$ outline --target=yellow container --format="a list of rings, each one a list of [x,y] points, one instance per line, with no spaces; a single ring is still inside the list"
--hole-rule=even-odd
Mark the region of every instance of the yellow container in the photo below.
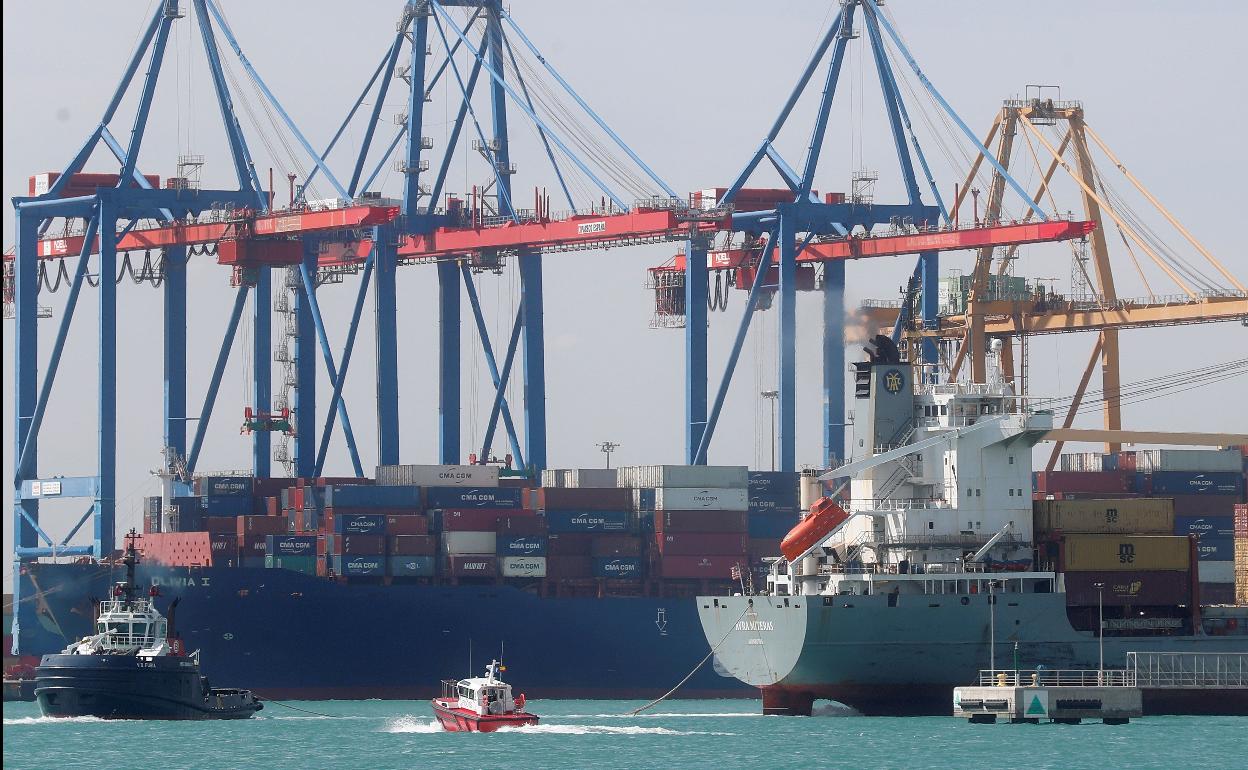
[[[1105,571],[1172,570],[1182,571],[1190,569],[1190,539],[1186,536],[1081,535],[1073,535],[1065,538],[1065,557],[1064,566],[1067,571]]]
[[[1174,501],[1168,498],[1042,500],[1033,502],[1034,526],[1036,533],[1053,532],[1099,534],[1158,534],[1169,535],[1174,533]]]

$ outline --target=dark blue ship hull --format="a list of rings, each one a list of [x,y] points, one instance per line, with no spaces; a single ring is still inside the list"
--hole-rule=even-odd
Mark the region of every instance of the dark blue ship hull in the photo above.
[[[709,651],[692,598],[605,597],[601,598],[546,598],[510,585],[392,585],[343,583],[282,569],[216,568],[179,568],[139,565],[138,583],[159,585],[163,599],[180,598],[175,625],[188,650],[198,649],[216,681],[245,683],[258,697],[283,699],[426,698],[435,696],[438,682],[450,674],[474,672],[482,662],[502,654],[520,689],[532,698],[648,698],[660,696],[682,679]],[[59,650],[91,631],[93,597],[105,597],[114,578],[109,567],[86,565],[29,565],[21,575],[20,602],[15,620],[22,654],[37,655]],[[684,697],[757,697],[757,689],[717,673],[707,663],[677,693]]]

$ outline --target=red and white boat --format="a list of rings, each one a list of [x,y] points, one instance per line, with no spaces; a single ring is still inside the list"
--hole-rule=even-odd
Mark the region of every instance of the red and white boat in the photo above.
[[[539,717],[525,711],[525,697],[522,693],[513,699],[511,686],[498,678],[498,674],[506,669],[495,659],[489,665],[483,677],[454,680],[443,680],[443,697],[432,699],[434,714],[445,730],[453,732],[492,732],[504,727],[513,727],[538,724]]]

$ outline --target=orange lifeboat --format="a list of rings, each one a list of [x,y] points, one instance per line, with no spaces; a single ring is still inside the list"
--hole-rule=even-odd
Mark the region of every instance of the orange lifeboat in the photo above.
[[[795,561],[804,553],[829,535],[849,518],[849,514],[831,499],[825,496],[812,505],[809,515],[788,533],[781,543],[781,552],[790,562]]]

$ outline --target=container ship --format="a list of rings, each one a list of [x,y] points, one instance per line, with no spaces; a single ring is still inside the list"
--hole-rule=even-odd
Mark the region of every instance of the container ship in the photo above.
[[[1168,450],[1066,457],[1061,471],[1032,473],[1032,446],[1052,427],[1052,414],[1013,396],[1008,385],[916,385],[913,367],[883,354],[856,365],[857,436],[855,458],[826,477],[840,477],[849,497],[805,521],[772,557],[762,588],[750,595],[697,597],[699,616],[719,669],[761,690],[765,713],[809,715],[816,699],[836,700],[868,714],[948,714],[952,689],[988,668],[1098,669],[1102,640],[1105,665],[1122,669],[1130,652],[1248,653],[1248,605],[1248,583],[1248,506],[1243,505],[1245,475],[1243,450]],[[1182,692],[1147,693],[1151,713],[1187,713],[1210,708],[1248,714],[1248,699],[1187,699]]]

